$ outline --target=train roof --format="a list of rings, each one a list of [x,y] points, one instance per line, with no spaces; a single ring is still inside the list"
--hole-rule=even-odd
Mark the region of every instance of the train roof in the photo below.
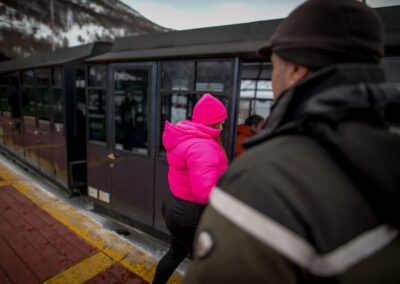
[[[62,65],[66,63],[78,60],[87,58],[93,56],[106,52],[110,50],[112,45],[111,43],[100,42],[96,42],[75,47],[60,49],[54,51],[32,55],[33,56],[6,61],[0,63],[0,72],[10,72],[28,69],[37,68],[48,67]]]
[[[110,52],[91,58],[87,59],[86,62],[91,63],[100,63],[130,61],[134,60],[143,61],[143,60],[191,58],[230,57],[239,56],[243,58],[256,58],[256,51],[262,46],[266,44],[278,25],[283,19],[274,19],[276,20],[261,21],[249,23],[206,28],[178,31],[148,34],[123,38],[116,40]],[[383,19],[385,26],[385,47],[400,46],[400,21],[397,20],[400,15],[400,6],[389,6],[375,9]]]
[[[117,39],[110,52],[87,60],[85,61],[91,63],[154,59],[207,56],[208,57],[217,56],[221,57],[232,56],[246,56],[255,57],[254,51],[266,44],[267,40],[272,34],[281,20],[277,20],[261,21],[243,24],[239,24],[197,29],[148,34]]]

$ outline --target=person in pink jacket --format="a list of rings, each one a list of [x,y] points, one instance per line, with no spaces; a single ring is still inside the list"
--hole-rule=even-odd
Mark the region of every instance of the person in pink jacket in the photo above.
[[[172,124],[166,121],[163,137],[163,144],[167,152],[167,159],[169,167],[168,179],[170,191],[163,204],[163,212],[167,227],[171,234],[170,248],[160,261],[157,267],[153,284],[166,283],[176,268],[187,255],[191,255],[194,236],[201,215],[206,205],[211,191],[218,179],[226,169],[228,164],[226,154],[220,141],[220,135],[223,123],[227,117],[226,107],[216,98],[209,94],[204,94],[194,107],[192,120],[187,120]]]

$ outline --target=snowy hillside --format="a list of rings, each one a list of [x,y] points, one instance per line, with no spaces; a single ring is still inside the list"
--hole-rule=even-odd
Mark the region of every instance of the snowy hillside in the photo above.
[[[70,47],[96,41],[113,41],[115,38],[144,33],[166,31],[168,30],[148,20],[134,10],[117,0],[0,0],[0,51],[4,54],[15,54],[19,56],[26,56],[34,53],[52,50],[52,46],[56,49],[62,47]]]

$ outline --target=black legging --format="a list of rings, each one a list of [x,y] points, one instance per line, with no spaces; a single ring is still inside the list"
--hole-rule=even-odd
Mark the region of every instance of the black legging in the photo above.
[[[170,245],[168,252],[163,256],[158,265],[156,270],[154,279],[152,283],[155,284],[165,284],[173,273],[177,267],[184,259],[187,255],[191,255],[194,237],[195,235],[196,227],[191,227],[180,224],[166,214],[165,217],[166,224],[171,234],[171,238]]]

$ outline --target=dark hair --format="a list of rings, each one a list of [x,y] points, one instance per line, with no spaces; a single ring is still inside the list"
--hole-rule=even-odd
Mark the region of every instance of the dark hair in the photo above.
[[[250,116],[245,120],[244,124],[250,126],[257,126],[260,122],[264,120],[260,115],[255,114]]]

